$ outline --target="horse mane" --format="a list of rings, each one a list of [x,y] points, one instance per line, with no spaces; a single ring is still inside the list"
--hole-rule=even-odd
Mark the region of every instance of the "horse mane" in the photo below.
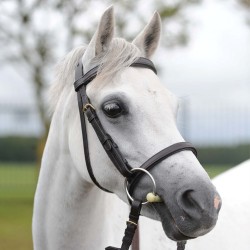
[[[100,65],[97,77],[110,78],[125,68],[131,65],[135,61],[137,57],[141,56],[141,52],[134,44],[130,43],[125,40],[121,38],[114,38],[111,42],[108,50],[92,59],[91,64],[96,65]],[[81,46],[74,49],[70,52],[57,64],[55,78],[50,88],[49,93],[49,108],[50,114],[53,114],[56,108],[59,99],[62,93],[66,89],[68,94],[71,88],[73,91],[74,74],[75,66],[82,56],[83,56],[87,46]]]

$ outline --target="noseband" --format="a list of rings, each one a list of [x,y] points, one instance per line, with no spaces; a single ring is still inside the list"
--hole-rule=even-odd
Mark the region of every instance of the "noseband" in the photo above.
[[[128,161],[124,158],[117,145],[109,134],[107,134],[100,121],[96,113],[95,109],[92,105],[87,95],[86,90],[87,84],[91,82],[97,75],[99,65],[84,73],[83,65],[80,59],[75,70],[75,79],[74,86],[77,93],[78,102],[80,117],[84,150],[86,164],[88,172],[94,184],[104,191],[112,193],[111,192],[99,184],[94,175],[90,160],[89,152],[87,131],[86,128],[85,115],[95,131],[104,149],[116,168],[126,179],[128,194],[132,194],[135,188],[143,174],[148,174],[153,178],[149,172],[152,168],[165,159],[175,154],[185,150],[190,150],[197,156],[197,150],[189,142],[182,142],[176,143],[162,150],[154,155],[145,162],[140,167],[142,171],[136,171],[129,165]],[[121,248],[108,247],[106,250],[128,250],[132,242],[133,236],[136,230],[141,208],[143,201],[134,200],[131,196],[129,200],[131,204],[130,220],[127,223],[127,227],[125,231],[125,234]],[[156,75],[157,72],[153,63],[147,58],[140,57],[129,66],[133,67],[146,68],[152,70]],[[184,249],[184,243],[178,243],[178,249]]]

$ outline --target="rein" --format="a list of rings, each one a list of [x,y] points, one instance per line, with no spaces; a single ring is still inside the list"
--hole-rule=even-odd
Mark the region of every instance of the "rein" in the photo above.
[[[160,162],[174,154],[178,153],[184,150],[190,150],[197,156],[197,150],[189,142],[180,142],[172,145],[162,150],[154,155],[150,158],[138,168],[133,168],[129,165],[128,161],[124,158],[117,145],[109,134],[107,134],[100,121],[96,113],[95,109],[92,105],[87,95],[86,90],[87,85],[97,76],[99,65],[84,73],[83,65],[80,59],[75,70],[75,79],[74,86],[77,93],[78,102],[81,125],[84,151],[85,159],[88,172],[94,184],[102,190],[106,192],[112,193],[112,192],[101,186],[96,179],[91,165],[89,152],[87,131],[86,126],[85,115],[91,124],[97,135],[105,151],[116,168],[125,178],[125,187],[131,207],[129,218],[122,242],[121,248],[107,247],[106,250],[128,250],[132,243],[133,237],[137,228],[141,207],[149,202],[160,202],[160,197],[156,195],[156,185],[153,176],[148,172]],[[132,194],[143,174],[147,174],[151,178],[153,185],[153,191],[154,192],[147,194],[147,201],[140,201],[133,199]],[[156,75],[157,72],[153,63],[148,58],[139,57],[135,62],[130,65],[132,67],[137,67],[151,69]],[[177,250],[184,250],[186,241],[177,242]],[[149,194],[154,198],[148,199]]]

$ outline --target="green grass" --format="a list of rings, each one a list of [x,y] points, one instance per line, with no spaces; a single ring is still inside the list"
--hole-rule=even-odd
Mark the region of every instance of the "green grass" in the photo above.
[[[31,228],[32,208],[33,204],[32,200],[30,201],[8,201],[4,200],[6,201],[0,203],[0,250],[29,250],[33,249],[32,247]]]
[[[6,199],[9,200],[19,199],[24,200],[29,200],[33,198],[34,194],[35,186],[36,184],[38,171],[35,165],[29,164],[19,164],[21,165],[15,164],[0,164],[0,200]]]
[[[33,249],[32,245],[31,226],[33,203],[33,199],[36,185],[38,169],[32,164],[0,164],[0,250],[29,250]]]
[[[232,167],[233,166],[227,165],[209,165],[205,166],[205,168],[211,179],[212,178],[213,178],[219,174],[225,171],[226,171]]]
[[[12,164],[0,164],[0,250],[32,250],[31,222],[32,218],[33,200],[36,185],[38,170],[34,164],[20,164],[16,163]],[[205,167],[210,176],[213,177],[229,168],[229,166],[221,166],[212,165]]]

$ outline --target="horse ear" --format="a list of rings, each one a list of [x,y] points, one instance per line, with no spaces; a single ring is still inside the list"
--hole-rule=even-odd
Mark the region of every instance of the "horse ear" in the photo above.
[[[82,59],[85,70],[89,65],[91,60],[102,52],[106,51],[109,47],[110,43],[113,38],[114,34],[114,15],[113,6],[111,6],[104,12],[99,22],[98,28],[91,40],[84,54]]]
[[[161,32],[161,20],[160,16],[158,12],[155,12],[153,16],[150,21],[138,36],[134,39],[132,43],[136,45],[141,51],[145,57],[150,58],[154,53],[159,43]]]
[[[110,6],[103,14],[99,23],[96,39],[95,50],[95,55],[97,55],[102,52],[106,50],[107,50],[114,35],[114,15],[113,6]]]

